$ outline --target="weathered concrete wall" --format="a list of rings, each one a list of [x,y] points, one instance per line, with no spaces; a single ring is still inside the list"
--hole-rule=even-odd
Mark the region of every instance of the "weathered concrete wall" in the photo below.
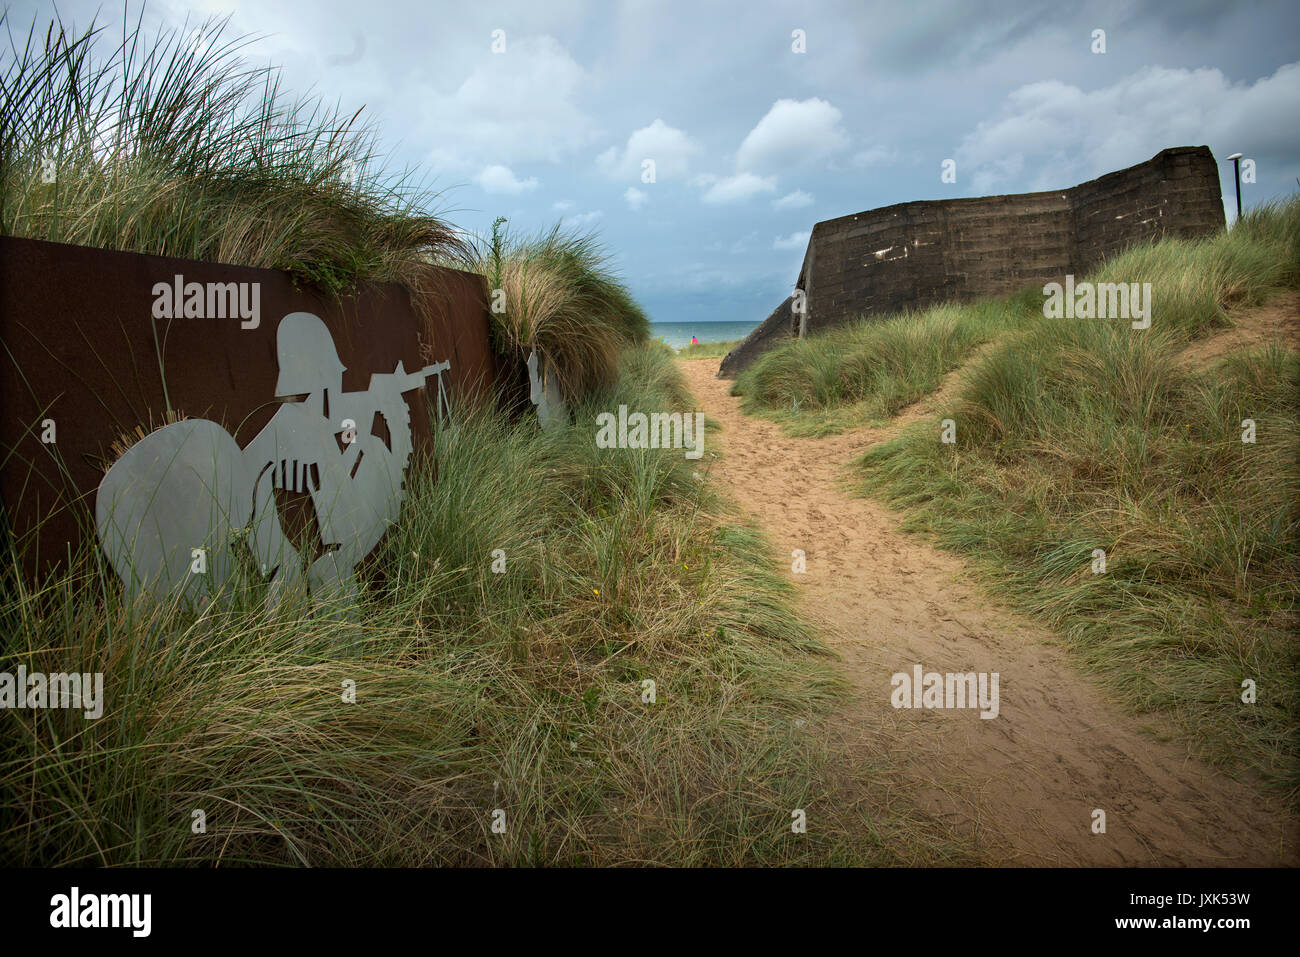
[[[398,285],[374,285],[340,301],[314,291],[296,288],[287,273],[13,238],[0,238],[0,364],[0,503],[28,572],[58,560],[93,531],[94,492],[115,455],[110,448],[122,435],[163,425],[167,401],[184,416],[218,421],[242,446],[258,433],[278,408],[276,330],[283,316],[300,310],[318,315],[328,327],[343,365],[343,391],[366,390],[372,373],[391,374],[398,359],[410,373],[436,361],[452,360],[443,382],[453,401],[477,400],[491,394],[500,371],[489,341],[486,287],[479,275],[439,269],[423,315]],[[181,274],[186,282],[260,283],[260,324],[245,330],[237,318],[153,319],[154,285]],[[408,395],[416,460],[431,442],[428,407],[416,391]],[[43,420],[56,422],[56,442],[41,442]],[[437,395],[436,378],[426,395]]]
[[[1068,273],[1081,275],[1130,244],[1165,237],[1192,238],[1225,228],[1217,165],[1207,146],[1168,148],[1146,162],[1061,191],[904,203],[816,223],[796,286],[806,294],[808,332],[828,328],[859,317],[881,316],[949,301],[966,302],[1056,280]],[[732,375],[763,350],[744,344],[736,350],[746,361],[732,364]]]
[[[723,358],[717,375],[722,378],[731,377],[751,363],[757,356],[780,340],[797,335],[798,331],[795,316],[792,309],[793,297],[787,297],[750,335]]]
[[[1166,149],[1146,163],[1081,184],[1070,190],[1076,251],[1070,269],[1077,277],[1132,243],[1165,237],[1193,238],[1224,230],[1225,224],[1218,168],[1207,146]]]
[[[1183,147],[1164,150],[1150,161],[1065,190],[1017,195],[906,203],[819,223],[814,227],[798,285],[807,295],[809,332],[836,325],[858,315],[886,314],[948,301],[970,301],[1052,281],[1069,272],[1079,276],[1132,243],[1170,236],[1187,238],[1209,234],[1225,227],[1217,166],[1207,147]]]
[[[1065,273],[1072,260],[1073,246],[1069,199],[1062,192],[903,204],[815,224],[799,285],[807,294],[808,331],[822,330],[860,315],[881,315],[952,300],[962,301],[1009,292]]]

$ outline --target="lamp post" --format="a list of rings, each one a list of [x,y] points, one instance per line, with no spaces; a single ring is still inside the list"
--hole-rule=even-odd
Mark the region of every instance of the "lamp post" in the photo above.
[[[1237,218],[1239,220],[1242,213],[1240,182],[1240,161],[1243,155],[1241,152],[1232,154],[1227,158],[1234,162],[1234,176],[1236,192]]]

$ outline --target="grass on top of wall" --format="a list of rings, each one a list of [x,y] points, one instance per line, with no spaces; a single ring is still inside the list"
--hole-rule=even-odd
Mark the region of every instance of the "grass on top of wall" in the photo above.
[[[628,346],[647,341],[650,321],[611,267],[609,255],[594,234],[565,231],[559,225],[533,235],[513,235],[503,228],[504,217],[493,223],[492,235],[477,242],[470,268],[486,277],[495,345],[502,354],[524,361],[536,349],[542,368],[558,377],[562,394],[568,402],[578,401],[590,392],[609,386],[617,377],[619,357]]]
[[[77,32],[58,18],[24,27],[6,10],[0,23],[11,40],[0,56],[0,234],[88,246],[282,270],[325,291],[340,294],[367,280],[399,282],[413,292],[428,291],[437,276],[426,267],[430,261],[454,261],[466,255],[465,244],[453,228],[431,211],[438,196],[410,171],[387,170],[373,131],[355,111],[314,98],[292,99],[281,89],[278,69],[251,64],[244,56],[254,38],[227,36],[228,18],[146,36],[139,20],[125,25],[119,36],[94,22]]]

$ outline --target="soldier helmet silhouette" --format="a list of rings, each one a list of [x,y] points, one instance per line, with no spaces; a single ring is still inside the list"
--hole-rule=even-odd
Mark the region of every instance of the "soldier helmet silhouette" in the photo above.
[[[341,373],[347,369],[339,359],[332,336],[325,324],[316,315],[297,311],[284,317],[277,330],[277,348],[279,372],[275,393],[277,397],[315,393],[322,389],[332,388],[337,391],[341,383]]]

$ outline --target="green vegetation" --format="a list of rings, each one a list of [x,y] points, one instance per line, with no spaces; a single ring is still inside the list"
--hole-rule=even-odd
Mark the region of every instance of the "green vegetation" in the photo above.
[[[713,342],[689,344],[676,351],[676,356],[680,359],[692,359],[719,358],[726,355],[743,340],[733,340],[725,342]]]
[[[119,43],[105,50],[103,28],[94,25],[73,36],[56,20],[43,36],[33,27],[0,58],[0,234],[74,244],[284,270],[329,292],[343,293],[362,280],[395,281],[418,293],[437,281],[427,262],[461,258],[467,251],[456,232],[428,209],[438,196],[405,173],[385,171],[371,129],[357,123],[360,111],[348,115],[315,99],[287,101],[274,69],[247,66],[240,58],[251,38],[226,39],[226,21],[208,21],[190,33],[164,32],[150,39],[128,25]],[[0,14],[0,25],[12,29],[7,14]]]
[[[502,354],[523,360],[534,348],[547,367],[557,373],[564,396],[572,402],[589,391],[610,385],[616,377],[619,358],[625,348],[648,339],[649,319],[609,268],[608,257],[593,234],[567,234],[558,227],[531,237],[510,237],[500,229],[505,219],[495,221],[491,240],[481,241],[473,255],[471,268],[489,279],[491,296],[499,305],[491,310],[497,347]]]
[[[287,101],[274,68],[246,66],[240,56],[253,38],[225,39],[226,20],[209,20],[192,32],[172,31],[145,38],[137,21],[114,49],[103,49],[103,29],[94,24],[73,36],[56,20],[42,39],[34,24],[22,43],[13,42],[0,67],[0,234],[223,263],[281,269],[326,292],[344,294],[363,281],[395,281],[406,287],[422,308],[437,289],[439,274],[430,264],[476,269],[505,293],[504,312],[494,312],[496,345],[504,355],[524,357],[533,347],[557,374],[567,399],[612,383],[621,350],[648,337],[648,319],[607,267],[606,256],[593,235],[566,235],[557,228],[535,237],[510,239],[494,228],[491,240],[474,246],[429,210],[438,197],[407,172],[389,173],[378,156],[374,131],[317,99]]]
[[[781,422],[794,435],[831,434],[866,421],[880,425],[909,404],[937,388],[944,376],[961,364],[976,347],[1004,331],[1041,319],[1042,296],[1031,290],[1006,300],[982,302],[968,307],[946,305],[869,322],[859,322],[802,339],[792,340],[762,355],[738,377],[732,392],[745,398],[741,408]]]
[[[1034,287],[1002,300],[989,300],[962,306],[942,305],[914,313],[864,320],[785,344],[766,352],[738,377],[732,393],[744,397],[744,410],[779,421],[794,434],[825,434],[868,423],[881,424],[937,387],[944,376],[965,362],[977,347],[1042,324],[1042,291]],[[1196,242],[1168,241],[1135,247],[1085,278],[1098,282],[1151,282],[1159,317],[1156,334],[1178,344],[1227,326],[1225,308],[1259,303],[1271,288],[1300,283],[1299,213],[1295,202],[1259,208],[1245,217],[1231,232]]]
[[[112,573],[92,550],[71,571],[36,588],[11,581],[0,614],[10,638],[0,669],[103,671],[108,704],[98,722],[61,709],[0,711],[0,857],[17,864],[588,864],[929,863],[965,859],[943,833],[892,807],[872,768],[840,761],[814,730],[841,693],[830,659],[799,624],[765,541],[750,525],[737,524],[698,464],[671,450],[596,449],[594,416],[611,406],[688,409],[689,397],[668,349],[651,342],[623,354],[617,384],[576,407],[574,428],[553,436],[485,410],[463,412],[435,437],[437,476],[413,471],[402,522],[388,534],[366,572],[360,610],[349,617],[260,608],[256,583],[236,590],[228,606],[202,612],[124,607]],[[790,833],[791,808],[805,808],[818,824],[802,836]],[[193,810],[205,810],[207,833],[192,834]],[[492,833],[493,809],[505,811],[505,833]],[[504,551],[505,573],[492,572],[495,549]],[[355,681],[355,704],[342,701],[348,680]],[[655,683],[655,703],[642,702],[647,680]]]
[[[1194,340],[1231,325],[1229,309],[1259,304],[1280,287],[1300,288],[1300,199],[1251,211],[1232,231],[1199,241],[1166,241],[1134,248],[1104,264],[1090,280],[1152,283],[1153,326],[1140,332],[1121,319],[1044,319],[1029,293],[1002,302],[938,309],[912,320],[915,356],[907,356],[907,319],[868,324],[785,346],[761,359],[739,383],[752,407],[770,414],[801,398],[805,428],[821,411],[886,416],[928,392],[980,342],[991,344],[963,373],[953,399],[895,438],[871,449],[862,459],[865,488],[908,511],[907,526],[969,556],[998,590],[1057,629],[1115,695],[1138,711],[1164,714],[1203,758],[1263,776],[1295,800],[1300,777],[1295,731],[1300,721],[1300,649],[1295,641],[1300,595],[1300,356],[1293,341],[1239,350],[1204,368],[1181,353]],[[939,419],[956,422],[956,444],[941,444]],[[1246,678],[1259,687],[1256,704],[1240,700]],[[1106,572],[1093,574],[1094,549],[1105,549]],[[1257,423],[1254,444],[1241,440],[1246,418]]]

